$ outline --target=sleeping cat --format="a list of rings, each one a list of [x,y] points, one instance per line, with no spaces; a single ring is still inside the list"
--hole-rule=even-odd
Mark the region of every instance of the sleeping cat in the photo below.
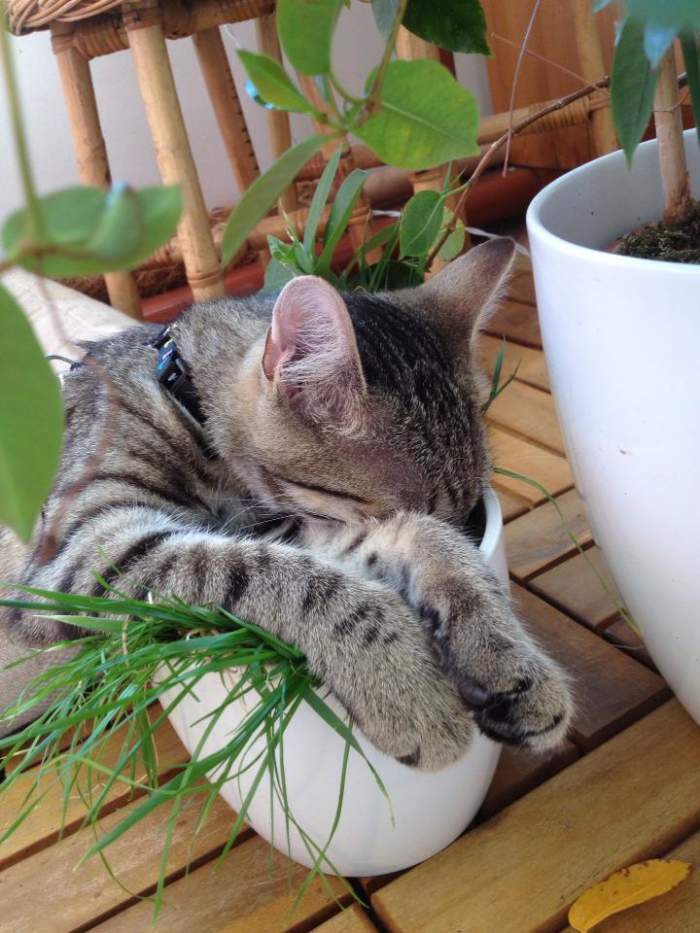
[[[460,530],[488,481],[490,466],[482,425],[480,387],[473,361],[474,336],[496,300],[513,259],[513,243],[504,239],[478,246],[420,288],[382,295],[340,294],[324,281],[307,275],[290,281],[277,298],[221,299],[191,308],[175,324],[164,342],[155,326],[134,327],[90,347],[91,365],[77,365],[65,379],[66,443],[59,476],[28,550],[0,533],[0,578],[67,592],[104,593],[101,580],[142,597],[149,589],[197,603],[219,604],[303,649],[310,667],[338,696],[364,734],[381,750],[407,764],[430,771],[449,764],[464,752],[476,727],[495,739],[545,750],[563,739],[570,719],[571,703],[566,677],[521,628],[502,586],[485,566],[476,545]],[[76,629],[32,614],[0,610],[0,629],[21,648],[75,636]],[[171,392],[155,375],[163,343],[183,361],[185,389]],[[41,534],[58,526],[55,550],[48,560],[41,559]],[[0,709],[13,698],[3,694],[0,672]]]

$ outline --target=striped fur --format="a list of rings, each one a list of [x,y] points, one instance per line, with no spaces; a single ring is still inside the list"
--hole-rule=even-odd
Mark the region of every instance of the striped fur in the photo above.
[[[350,315],[340,326],[356,337],[315,346],[313,333],[327,333],[328,322],[304,335],[295,313],[275,325],[283,300],[217,301],[190,309],[174,327],[180,352],[189,364],[207,422],[202,428],[156,383],[153,327],[135,328],[90,348],[88,361],[65,379],[67,437],[60,473],[27,554],[6,533],[0,541],[0,576],[47,589],[102,595],[112,585],[135,594],[172,593],[192,603],[220,604],[303,649],[313,671],[331,687],[369,738],[388,754],[427,770],[441,767],[458,757],[468,744],[475,722],[490,735],[543,748],[560,739],[568,723],[570,704],[564,677],[531,641],[512,614],[506,596],[481,563],[477,548],[457,530],[482,492],[489,468],[470,346],[473,318],[461,359],[420,303],[420,291],[401,296],[334,295],[334,314]],[[54,621],[28,612],[0,615],[0,626],[25,643],[46,644],[73,634]],[[322,315],[329,286],[303,282]],[[327,393],[334,365],[343,381],[342,405]],[[314,384],[314,353],[323,351],[323,390]],[[302,358],[304,383],[293,381]],[[47,533],[56,541],[46,558]]]

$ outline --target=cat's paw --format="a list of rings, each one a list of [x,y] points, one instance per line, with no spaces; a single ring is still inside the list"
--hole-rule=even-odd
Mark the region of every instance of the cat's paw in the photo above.
[[[371,583],[363,586],[365,602],[360,605],[353,618],[363,617],[351,630],[337,627],[340,643],[346,647],[342,664],[332,666],[325,678],[364,735],[381,751],[407,765],[428,771],[438,770],[452,763],[464,754],[475,733],[474,715],[467,708],[456,687],[440,669],[429,639],[418,617],[397,595],[386,588]]]
[[[472,682],[463,681],[461,688],[462,695],[473,707],[477,724],[482,732],[495,740],[528,748],[538,752],[549,750],[559,745],[566,736],[573,712],[573,701],[567,678],[555,663],[542,655],[530,666],[530,670],[520,676],[510,690],[490,692]]]

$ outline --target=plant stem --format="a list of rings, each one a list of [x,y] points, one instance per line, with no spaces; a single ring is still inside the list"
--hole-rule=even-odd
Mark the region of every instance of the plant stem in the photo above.
[[[689,181],[683,141],[678,82],[673,45],[664,55],[661,62],[654,104],[654,116],[659,147],[659,157],[665,205],[664,210],[664,221],[668,224],[679,224],[687,217],[690,205]]]
[[[42,220],[33,175],[19,98],[19,93],[5,11],[0,8],[0,56],[3,76],[7,92],[13,136],[15,143],[16,155],[23,188],[28,221],[28,237],[34,243],[40,243],[42,236]]]
[[[399,0],[398,7],[390,35],[387,40],[382,58],[378,67],[376,73],[366,104],[366,112],[371,114],[377,104],[383,83],[386,71],[390,62],[395,46],[397,38],[406,10],[408,4],[408,0]]]
[[[347,103],[360,105],[364,103],[364,100],[351,94],[340,81],[335,73],[331,70],[329,76],[331,84],[340,95]]]

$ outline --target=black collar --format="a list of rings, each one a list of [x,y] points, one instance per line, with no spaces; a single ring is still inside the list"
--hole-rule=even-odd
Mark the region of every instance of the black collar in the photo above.
[[[181,357],[170,327],[166,326],[151,344],[159,351],[155,371],[157,380],[164,389],[190,414],[193,419],[203,426],[206,419],[201,407],[198,395],[191,378],[190,366]]]

